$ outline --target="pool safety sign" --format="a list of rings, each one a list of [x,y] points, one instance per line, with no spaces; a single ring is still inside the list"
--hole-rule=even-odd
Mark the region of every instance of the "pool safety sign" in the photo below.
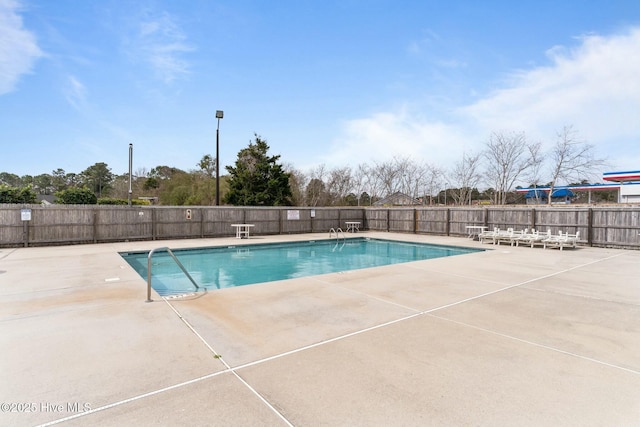
[[[21,220],[24,221],[30,221],[31,219],[31,209],[21,209]]]
[[[299,220],[300,218],[300,211],[298,210],[287,210],[287,219],[290,220]]]

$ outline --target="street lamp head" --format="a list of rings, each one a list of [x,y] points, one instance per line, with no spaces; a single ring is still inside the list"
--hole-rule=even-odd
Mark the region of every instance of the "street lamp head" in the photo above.
[[[216,113],[215,117],[218,119],[222,119],[223,117],[223,113],[224,115],[223,111],[219,110],[217,110]]]

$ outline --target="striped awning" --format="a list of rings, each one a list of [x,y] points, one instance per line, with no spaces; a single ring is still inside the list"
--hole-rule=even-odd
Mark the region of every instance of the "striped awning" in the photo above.
[[[640,171],[627,171],[623,172],[607,172],[603,173],[603,180],[607,181],[618,182],[640,181]]]

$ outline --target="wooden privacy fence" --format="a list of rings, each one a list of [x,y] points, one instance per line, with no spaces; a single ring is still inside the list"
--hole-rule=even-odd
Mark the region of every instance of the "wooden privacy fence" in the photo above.
[[[75,205],[0,205],[0,247],[36,246],[142,240],[153,240],[187,238],[226,237],[236,235],[231,224],[246,223],[255,224],[250,233],[259,235],[328,232],[330,228],[346,228],[345,221],[365,221],[363,208],[305,208],[283,207],[186,207]]]
[[[102,206],[54,205],[50,206],[32,205],[0,205],[0,247],[36,246],[140,240],[217,237],[232,237],[235,232],[231,224],[246,223],[255,224],[250,233],[258,235],[327,232],[332,228],[346,229],[345,221],[361,221],[360,230],[366,230],[456,236],[467,236],[467,225],[481,225],[490,228],[538,229],[543,231],[580,233],[582,243],[594,246],[640,249],[640,206],[598,206],[526,207],[522,206],[490,207],[429,207],[407,208],[400,207],[378,208],[348,207],[335,208],[287,207],[216,207]]]
[[[409,233],[463,236],[468,235],[467,225],[485,226],[489,229],[495,228],[520,230],[527,229],[549,230],[556,235],[559,231],[573,233],[580,232],[581,242],[590,246],[640,249],[640,206],[579,206],[528,207],[462,207],[448,208],[444,207],[406,208],[366,208],[365,213],[365,228],[372,230]]]

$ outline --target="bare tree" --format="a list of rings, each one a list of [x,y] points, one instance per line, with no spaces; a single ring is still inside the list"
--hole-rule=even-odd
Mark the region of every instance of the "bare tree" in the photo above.
[[[551,174],[550,189],[548,197],[548,204],[551,204],[552,196],[555,187],[557,186],[558,180],[563,179],[568,182],[573,181],[579,182],[583,179],[588,178],[592,178],[597,175],[595,169],[600,168],[605,165],[605,159],[594,158],[593,145],[589,144],[584,141],[578,139],[576,132],[571,125],[565,125],[561,131],[557,133],[557,138],[556,143],[551,152],[550,158],[551,164]]]
[[[386,197],[398,191],[399,190],[400,177],[395,158],[391,161],[388,161],[381,163],[374,162],[372,170],[376,184],[376,190],[379,191],[382,197]]]
[[[486,172],[486,176],[489,182],[492,183],[495,189],[495,203],[504,205],[506,202],[507,193],[511,191],[515,183],[534,162],[530,154],[537,151],[536,144],[531,144],[527,142],[524,132],[516,133],[493,132],[490,136],[483,154],[487,161]]]
[[[372,181],[377,184],[375,187],[384,198],[396,192],[401,192],[414,198],[420,197],[425,188],[425,184],[429,171],[428,166],[418,164],[408,157],[402,158],[394,157],[392,160],[381,163],[374,163],[373,167],[369,168]]]
[[[470,201],[471,191],[476,188],[481,178],[479,171],[481,154],[472,154],[464,152],[462,159],[455,164],[451,172],[452,184],[458,187],[456,189],[452,189],[450,193],[454,199],[455,203],[459,205],[465,204]]]
[[[327,191],[330,196],[330,203],[334,205],[337,204],[343,204],[348,194],[352,189],[352,176],[351,169],[347,167],[333,169],[329,173],[327,187]]]
[[[525,175],[525,179],[527,179],[534,189],[541,183],[541,175],[542,167],[545,157],[541,150],[541,142],[535,142],[537,143],[529,144],[527,148],[529,151],[528,155],[531,161],[531,164],[527,171]],[[539,192],[535,190],[536,201],[539,203]]]
[[[396,168],[398,172],[397,174],[400,180],[399,191],[416,199],[422,196],[424,191],[425,183],[428,171],[427,166],[419,164],[408,158],[404,158],[402,159],[395,159]]]
[[[327,173],[326,166],[322,164],[311,170],[308,176],[309,180],[306,186],[305,195],[305,204],[308,206],[325,206],[327,203],[327,196],[325,182],[325,177]]]
[[[361,197],[363,193],[368,191],[370,194],[372,186],[370,182],[371,178],[370,169],[366,164],[359,164],[353,173],[352,182],[353,190],[356,195],[359,207],[361,203]],[[369,203],[371,203],[371,197],[369,197]]]
[[[443,177],[444,173],[441,169],[429,164],[425,165],[426,172],[423,184],[424,184],[425,196],[428,195],[429,197],[429,205],[434,204],[432,199],[434,194],[438,194],[439,191],[442,186]]]
[[[289,182],[292,194],[292,202],[294,206],[300,206],[304,205],[305,201],[305,189],[308,183],[308,179],[307,175],[303,172],[297,169],[290,163],[283,163],[283,170],[289,174]]]

